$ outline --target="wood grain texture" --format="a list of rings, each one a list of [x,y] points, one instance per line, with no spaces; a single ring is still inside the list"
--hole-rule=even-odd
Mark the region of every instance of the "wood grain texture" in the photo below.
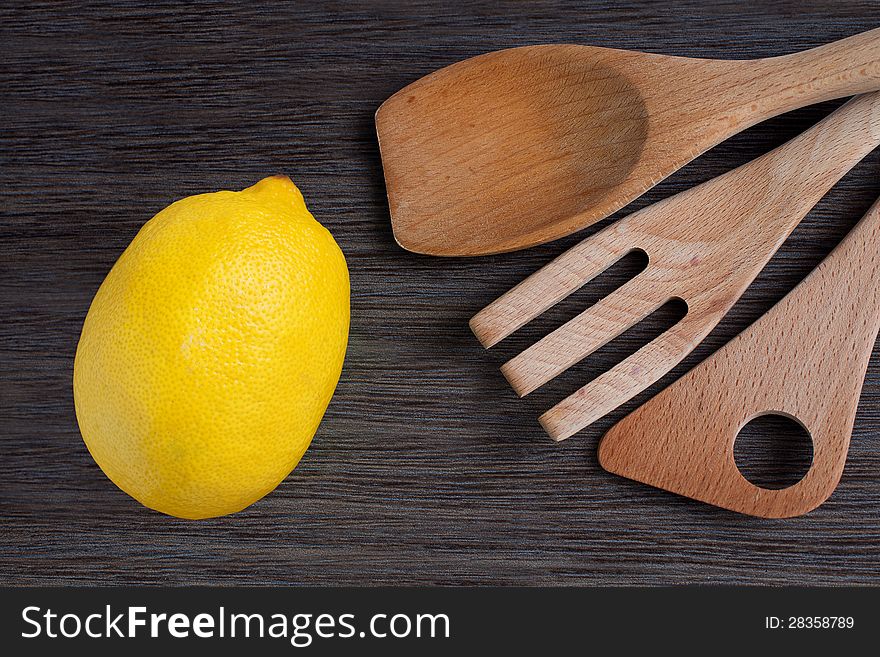
[[[628,332],[526,399],[516,398],[497,366],[632,274],[626,262],[486,353],[466,326],[470,316],[564,250],[606,225],[531,250],[477,259],[436,259],[406,253],[393,242],[375,134],[374,111],[390,94],[435,69],[486,51],[522,45],[567,42],[707,58],[752,58],[802,50],[880,26],[880,12],[873,1],[838,2],[713,3],[347,3],[258,6],[252,3],[174,5],[38,3],[0,9],[2,124],[0,135],[0,578],[4,583],[435,584],[662,584],[675,583],[880,584],[880,349],[875,345],[855,423],[849,458],[839,487],[823,507],[792,521],[766,521],[741,516],[607,474],[596,461],[597,440],[613,423],[707,357],[758,318],[814,268],[861,217],[880,191],[878,153],[872,153],[816,206],[720,325],[682,364],[644,393],[561,446],[548,443],[535,419],[542,411],[641,345],[647,329]],[[146,220],[177,197],[249,184],[275,171],[289,174],[302,190],[313,212],[335,235],[349,259],[353,288],[351,341],[339,388],[310,450],[292,476],[264,500],[236,516],[197,523],[174,520],[143,509],[108,481],[89,457],[76,428],[71,388],[73,354],[89,302],[114,261]],[[629,213],[746,163],[805,130],[839,104],[833,101],[762,123],[711,150],[637,200]]]
[[[784,518],[806,514],[826,500],[838,484],[843,471],[864,374],[880,328],[880,202],[876,203],[840,245],[800,284],[764,316],[703,363],[613,427],[600,442],[598,454],[601,465],[612,472],[735,511],[767,518]],[[757,416],[775,414],[793,419],[806,429],[813,442],[812,465],[800,481],[782,490],[769,490],[749,482],[738,470],[734,457],[734,444],[740,429]]]
[[[570,437],[655,382],[682,360],[720,321],[806,214],[847,172],[880,144],[880,91],[856,97],[792,141],[736,169],[625,217],[562,254],[470,319],[471,328],[484,346],[508,335],[600,274],[601,263],[616,260],[636,249],[648,256],[647,269],[504,364],[500,370],[519,396],[526,395],[556,377],[670,301],[678,298],[687,305],[687,313],[673,326],[607,372],[588,383],[542,415],[539,422],[556,442]]]
[[[375,115],[394,235],[400,245],[418,253],[446,256],[484,255],[511,251],[547,242],[594,224],[617,210],[714,145],[760,121],[813,103],[880,89],[880,32],[879,28],[800,53],[748,61],[700,59],[578,45],[543,45],[496,51],[454,64],[412,83],[385,101]]]

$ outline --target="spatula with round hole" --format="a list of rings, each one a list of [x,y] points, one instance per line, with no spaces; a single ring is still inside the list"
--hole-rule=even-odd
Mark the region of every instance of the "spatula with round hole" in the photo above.
[[[880,204],[878,200],[842,243],[797,287],[752,326],[682,378],[614,426],[599,443],[599,461],[607,471],[737,512],[764,517],[790,517],[804,514],[824,502],[837,486],[843,471],[862,384],[880,326]],[[743,425],[763,414],[783,415],[798,421],[813,438],[813,463],[805,476],[793,486],[773,491],[748,482],[737,468],[732,447]]]
[[[469,256],[516,250],[556,239],[590,225],[616,211],[703,152],[741,130],[773,116],[817,102],[880,89],[880,28],[824,46],[785,56],[747,61],[697,59],[575,45],[532,46],[492,52],[448,66],[407,86],[384,102],[375,117],[395,239],[406,249],[430,255]]]
[[[880,143],[880,91],[854,98],[810,129],[780,147],[728,173],[630,215],[576,245],[475,315],[469,324],[482,344],[489,348],[591,280],[603,270],[634,249],[647,252],[649,264],[640,274],[506,363],[501,370],[520,396],[540,387],[646,317],[671,299],[679,298],[687,304],[687,313],[677,324],[543,414],[539,422],[554,440],[566,439],[654,383],[676,365],[715,327],[799,222],[820,198],[849,170]]]

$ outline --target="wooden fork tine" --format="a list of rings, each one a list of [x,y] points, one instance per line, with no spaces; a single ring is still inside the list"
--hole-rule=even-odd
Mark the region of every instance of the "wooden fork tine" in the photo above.
[[[602,417],[641,392],[660,379],[679,363],[709,332],[704,321],[692,320],[686,315],[681,321],[612,368],[590,382],[543,414],[538,421],[553,440],[559,442],[568,438]]]
[[[619,226],[612,226],[576,245],[546,265],[483,309],[470,320],[470,328],[483,346],[488,349],[577,290],[632,250],[621,248]]]
[[[647,272],[643,272],[525,350],[501,367],[502,372],[518,395],[523,396],[543,385],[621,334],[667,302],[662,288],[648,280]]]

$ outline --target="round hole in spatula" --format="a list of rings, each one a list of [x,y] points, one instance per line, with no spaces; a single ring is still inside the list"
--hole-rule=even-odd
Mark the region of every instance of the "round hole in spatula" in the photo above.
[[[775,490],[787,488],[799,482],[809,470],[813,460],[813,446],[811,437],[804,427],[794,419],[778,414],[764,414],[752,420],[743,427],[737,437],[734,446],[734,460],[741,474],[753,484],[761,488]]]

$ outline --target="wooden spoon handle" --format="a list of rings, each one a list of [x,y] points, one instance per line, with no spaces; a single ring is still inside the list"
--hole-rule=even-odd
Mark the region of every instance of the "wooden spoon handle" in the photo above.
[[[862,33],[805,51],[769,59],[780,73],[783,80],[788,80],[786,73],[799,73],[810,78],[799,81],[795,88],[798,92],[810,96],[811,103],[876,90],[880,81],[880,28]]]
[[[702,89],[695,89],[694,102],[699,102],[707,120],[737,125],[738,131],[773,116],[827,100],[880,90],[880,27],[825,45],[792,54],[749,61],[714,61],[721,69],[721,75],[715,78],[707,70]]]
[[[825,501],[837,485],[842,473],[864,376],[880,326],[880,204],[878,200],[842,243],[795,289],[752,326],[688,374],[613,427],[599,444],[599,459],[605,470],[731,510],[762,517],[789,517],[806,513]],[[753,485],[742,476],[734,461],[733,446],[741,427],[756,417],[765,414],[782,414],[799,421],[812,436],[814,453],[811,469],[799,483],[782,490],[768,490]]]

